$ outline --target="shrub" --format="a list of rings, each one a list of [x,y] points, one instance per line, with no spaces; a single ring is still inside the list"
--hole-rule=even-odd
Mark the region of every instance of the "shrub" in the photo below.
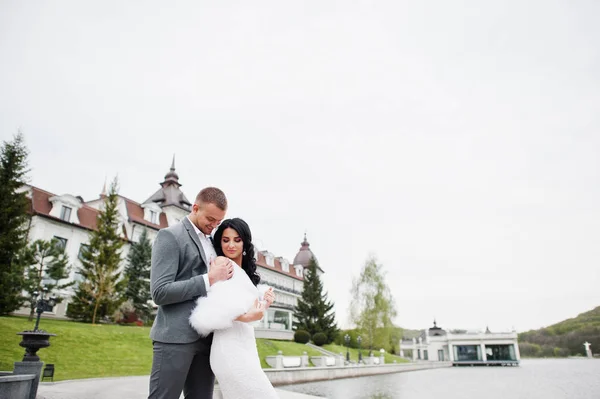
[[[310,338],[310,334],[307,331],[303,330],[297,330],[294,334],[294,340],[295,342],[305,344],[309,342],[311,337]]]
[[[126,301],[121,304],[118,310],[114,312],[113,317],[114,321],[119,324],[130,325],[140,325],[137,323],[139,319],[136,313],[133,305],[130,301]]]
[[[314,334],[313,339],[314,344],[318,346],[321,346],[327,343],[327,335],[321,332]]]

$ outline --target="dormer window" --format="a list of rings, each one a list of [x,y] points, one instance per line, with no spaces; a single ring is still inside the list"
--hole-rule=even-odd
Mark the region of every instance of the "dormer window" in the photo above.
[[[151,210],[149,211],[150,215],[150,222],[156,224],[158,224],[158,213],[155,211]]]
[[[295,268],[296,276],[301,277],[303,276],[303,266],[301,265],[295,265],[294,268]]]
[[[55,196],[48,198],[52,205],[49,215],[62,221],[74,224],[79,224],[78,211],[83,205],[79,198],[69,194],[63,194],[65,195]]]
[[[147,203],[140,205],[144,210],[144,220],[156,225],[160,225],[160,215],[162,210],[158,204],[151,202],[152,203]]]
[[[71,207],[65,206],[63,205],[61,210],[60,219],[64,221],[70,222],[71,215],[72,209]]]
[[[273,254],[269,253],[267,253],[265,257],[267,265],[273,267],[274,267],[274,258]]]
[[[281,258],[280,261],[282,268],[283,271],[285,272],[289,272],[289,262],[285,259]]]

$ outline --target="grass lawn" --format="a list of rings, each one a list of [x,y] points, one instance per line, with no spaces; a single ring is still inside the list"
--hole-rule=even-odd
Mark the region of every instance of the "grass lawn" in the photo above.
[[[51,346],[38,351],[38,355],[44,363],[55,363],[55,380],[116,376],[123,376],[146,375],[150,373],[152,357],[152,345],[149,336],[150,327],[125,327],[114,325],[94,325],[61,320],[41,319],[40,328],[58,335],[50,338]],[[35,323],[28,321],[26,317],[0,317],[0,370],[13,370],[13,361],[21,361],[25,350],[18,345],[22,337],[15,333],[28,329],[33,329]]]
[[[336,354],[342,352],[345,357],[347,347],[334,344],[328,344],[323,346],[323,348]],[[386,352],[384,355],[385,363],[390,364],[394,362],[394,359],[398,363],[405,363],[409,361],[401,357],[390,354]],[[355,362],[358,361],[358,349],[351,348],[349,349],[350,355],[350,359]],[[361,349],[362,354],[363,358],[368,357],[369,353],[369,349]],[[375,357],[379,357],[379,351],[373,351]]]
[[[40,328],[58,335],[50,339],[51,346],[37,351],[43,363],[55,363],[55,380],[61,380],[102,377],[148,375],[151,369],[152,355],[152,345],[149,337],[150,327],[136,327],[112,325],[94,325],[68,321],[47,319],[41,318]],[[25,350],[18,345],[22,338],[15,333],[25,330],[33,329],[35,322],[29,322],[26,317],[0,317],[0,371],[12,371],[14,362],[22,359]],[[301,355],[304,350],[311,356],[317,356],[321,354],[308,346],[288,341],[276,341],[257,339],[257,346],[262,366],[269,367],[264,360],[265,356],[274,355],[280,350],[286,355]]]

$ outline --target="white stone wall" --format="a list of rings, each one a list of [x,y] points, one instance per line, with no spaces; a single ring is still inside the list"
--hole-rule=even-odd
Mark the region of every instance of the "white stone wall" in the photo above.
[[[72,266],[70,280],[75,279],[75,270],[80,264],[78,260],[78,256],[81,244],[88,244],[89,241],[88,236],[90,231],[74,225],[70,225],[63,223],[39,216],[33,216],[29,235],[29,241],[32,242],[38,239],[46,240],[50,240],[55,237],[65,238],[67,242],[65,250],[69,257],[70,263]]]
[[[70,276],[68,281],[78,280],[81,277],[76,273],[81,264],[78,258],[79,252],[82,244],[89,244],[89,236],[90,230],[74,225],[67,224],[37,215],[32,217],[31,226],[29,232],[29,241],[32,242],[38,239],[49,240],[55,237],[65,238],[67,241],[65,250],[69,257],[71,268]],[[157,235],[157,231],[142,225],[128,223],[122,218],[122,223],[124,223],[128,231],[133,231],[136,243],[144,228],[148,233],[148,238],[153,242]],[[66,307],[69,302],[68,297],[73,294],[74,286],[62,292],[60,296],[67,297],[62,303],[56,306],[53,312],[46,312],[52,314],[57,317],[66,317]],[[130,244],[126,242],[122,249],[121,254],[122,261],[121,266],[122,271],[127,264],[127,258],[130,248]],[[29,309],[22,309],[15,313],[24,314],[29,314]]]
[[[169,206],[162,209],[165,214],[167,218],[167,222],[168,226],[172,226],[179,222],[182,219],[187,216],[190,212],[174,206]]]
[[[258,272],[265,283],[269,282],[298,292],[303,292],[303,281],[294,278],[290,276],[285,275],[269,269],[268,267],[258,266]]]

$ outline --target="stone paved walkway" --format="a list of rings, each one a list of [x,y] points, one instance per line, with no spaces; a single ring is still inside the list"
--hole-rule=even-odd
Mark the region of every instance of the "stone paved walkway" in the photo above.
[[[104,378],[92,379],[74,380],[55,382],[42,382],[39,387],[37,399],[146,399],[148,394],[148,376],[140,376],[138,377]],[[315,397],[287,391],[280,389],[276,389],[281,399],[314,399]],[[215,392],[214,399],[221,398],[217,385]]]

